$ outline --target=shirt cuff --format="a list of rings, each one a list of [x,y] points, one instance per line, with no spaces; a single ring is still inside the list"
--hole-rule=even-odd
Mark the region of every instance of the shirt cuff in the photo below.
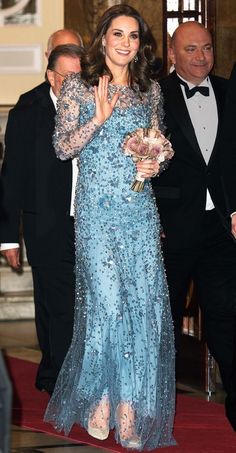
[[[10,249],[19,248],[19,243],[3,243],[1,244],[0,245],[0,251],[6,250]]]

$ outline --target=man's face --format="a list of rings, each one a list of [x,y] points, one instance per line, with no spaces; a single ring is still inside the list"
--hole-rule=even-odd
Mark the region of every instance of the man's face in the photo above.
[[[214,63],[213,49],[211,35],[206,29],[201,27],[195,22],[187,22],[181,25],[176,33],[176,35],[172,47],[169,51],[169,55],[172,62],[175,66],[176,72],[186,80],[196,85],[200,84],[208,75],[212,68]]]
[[[77,57],[64,56],[60,56],[58,59],[54,70],[49,70],[47,71],[47,75],[48,79],[53,91],[57,98],[59,96],[61,88],[63,81],[67,75],[80,72],[81,68],[80,63],[80,59]]]

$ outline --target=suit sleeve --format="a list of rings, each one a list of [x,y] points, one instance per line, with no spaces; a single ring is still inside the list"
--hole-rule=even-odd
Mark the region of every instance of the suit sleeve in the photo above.
[[[235,132],[236,118],[236,62],[235,64],[230,77],[224,110],[223,120],[222,125],[222,130],[221,137],[222,135],[221,145],[222,159],[223,177],[223,181],[227,199],[228,203],[229,214],[236,211],[236,185],[235,181],[236,169],[236,136]]]
[[[20,219],[22,203],[22,187],[23,171],[22,167],[23,157],[21,154],[21,148],[20,146],[22,133],[22,129],[20,125],[20,116],[21,112],[16,109],[12,109],[9,114],[5,137],[5,151],[0,180],[0,242],[19,242],[20,231]]]

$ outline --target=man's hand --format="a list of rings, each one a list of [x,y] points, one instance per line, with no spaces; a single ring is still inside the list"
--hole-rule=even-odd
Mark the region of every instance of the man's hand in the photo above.
[[[1,253],[6,259],[9,265],[13,268],[17,270],[19,270],[21,266],[20,259],[20,249],[18,248],[14,248],[10,249],[2,250]]]
[[[232,215],[231,220],[231,232],[235,239],[236,237],[236,213]]]

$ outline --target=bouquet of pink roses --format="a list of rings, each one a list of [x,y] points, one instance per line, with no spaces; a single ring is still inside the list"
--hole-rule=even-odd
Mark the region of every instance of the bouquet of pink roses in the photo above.
[[[163,135],[159,129],[153,128],[139,128],[128,135],[125,140],[123,144],[123,150],[126,155],[132,156],[132,157],[136,163],[138,160],[151,159],[155,159],[159,163],[161,163],[172,158],[174,154],[172,146],[169,140]],[[136,178],[131,187],[131,189],[137,192],[141,192],[144,187],[144,180],[138,171]]]

